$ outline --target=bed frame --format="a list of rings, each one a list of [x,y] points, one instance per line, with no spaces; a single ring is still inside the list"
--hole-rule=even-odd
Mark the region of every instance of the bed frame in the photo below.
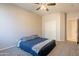
[[[56,45],[55,40],[54,40],[50,42],[42,48],[38,54],[40,56],[45,56],[49,54],[51,52],[52,48],[53,50]]]

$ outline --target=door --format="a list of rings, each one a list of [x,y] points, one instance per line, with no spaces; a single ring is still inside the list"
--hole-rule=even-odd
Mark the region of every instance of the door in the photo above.
[[[79,18],[77,21],[77,42],[79,45]]]
[[[77,40],[77,20],[75,20],[71,19],[73,20],[68,20],[67,23],[67,40],[70,41],[76,42]]]

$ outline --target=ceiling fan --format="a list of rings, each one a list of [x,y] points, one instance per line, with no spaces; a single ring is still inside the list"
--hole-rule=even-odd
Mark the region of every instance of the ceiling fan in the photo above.
[[[48,5],[49,6],[55,6],[57,4],[55,3],[33,3],[39,6],[36,10],[44,10],[49,11]]]

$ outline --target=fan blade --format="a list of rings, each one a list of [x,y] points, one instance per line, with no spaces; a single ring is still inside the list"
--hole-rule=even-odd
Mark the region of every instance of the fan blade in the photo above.
[[[33,3],[36,4],[41,4],[39,3]]]
[[[39,7],[35,10],[39,10],[41,8]]]
[[[49,3],[46,5],[51,6],[56,5],[56,3]]]

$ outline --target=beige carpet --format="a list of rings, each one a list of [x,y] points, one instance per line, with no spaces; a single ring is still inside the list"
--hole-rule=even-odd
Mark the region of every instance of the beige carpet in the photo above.
[[[49,56],[79,56],[79,45],[72,42],[57,42],[57,44],[55,48],[47,55]],[[1,51],[0,52],[0,56],[28,56],[32,55],[16,47],[14,47],[9,49]]]
[[[31,56],[31,54],[20,49],[21,48],[14,47],[12,48],[1,51],[0,52],[0,56]]]
[[[49,53],[49,56],[79,56],[79,44],[77,44],[73,42],[57,42],[57,46]]]

